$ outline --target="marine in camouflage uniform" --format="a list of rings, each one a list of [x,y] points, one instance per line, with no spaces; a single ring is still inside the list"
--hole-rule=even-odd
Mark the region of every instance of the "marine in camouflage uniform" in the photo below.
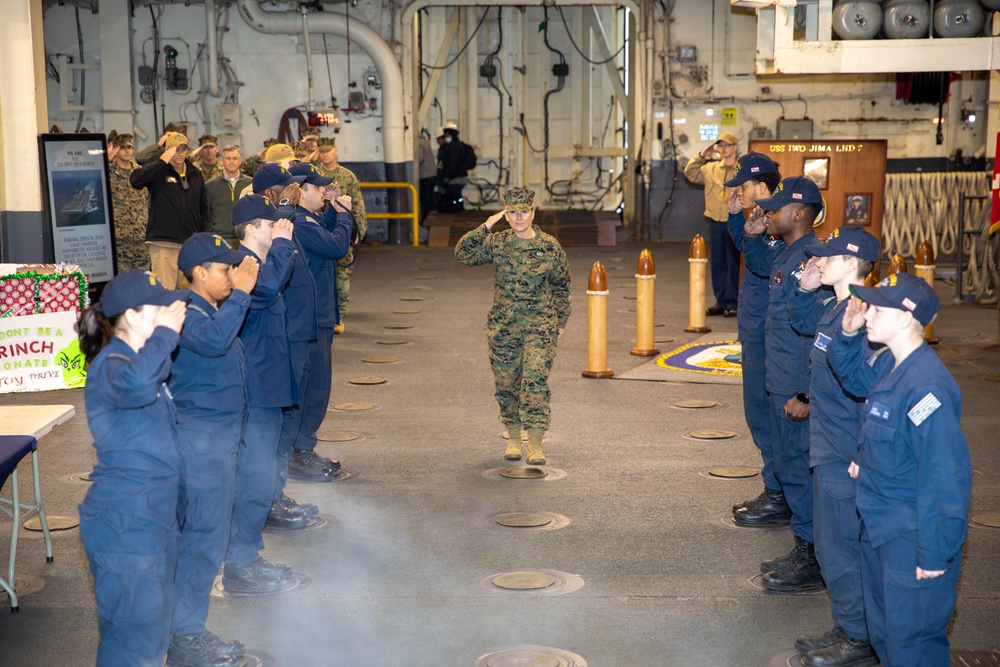
[[[565,252],[556,240],[533,225],[533,190],[517,189],[504,193],[505,210],[489,218],[486,223],[464,235],[455,247],[455,255],[459,261],[470,266],[492,263],[495,283],[494,302],[487,319],[486,331],[501,420],[510,435],[504,457],[509,460],[521,459],[521,428],[528,430],[528,464],[542,465],[546,462],[541,449],[542,438],[550,423],[548,376],[555,356],[557,341],[565,327],[571,310],[570,275]],[[490,228],[505,215],[512,229],[490,234]]]
[[[250,155],[245,157],[241,166],[241,171],[249,177],[252,178],[258,169],[264,164],[264,160],[261,154]],[[264,141],[262,153],[272,146],[278,143],[276,138],[271,138]]]
[[[202,174],[205,182],[222,172],[222,167],[218,149],[218,138],[213,135],[207,134],[199,137],[199,154],[192,158],[192,162],[195,166]],[[206,164],[203,158],[205,151],[213,150],[215,154],[215,162],[211,164]]]
[[[358,179],[353,172],[336,163],[337,151],[333,137],[321,137],[318,142],[318,149],[321,159],[313,163],[322,175],[332,178],[340,188],[341,194],[349,196],[352,201],[352,213],[359,230],[360,236],[363,240],[367,232],[366,209]],[[337,263],[337,286],[340,323],[338,327],[338,333],[343,331],[343,320],[346,315],[350,289],[350,276],[353,268],[352,264],[356,250],[352,247],[347,256]],[[332,154],[333,160],[327,163],[330,168],[323,165],[322,157],[330,158]]]
[[[116,134],[113,130],[108,142],[118,151],[115,158],[127,159],[129,166],[124,168],[118,164],[118,159],[112,159],[109,163],[111,198],[115,230],[115,241],[118,272],[133,269],[149,269],[150,261],[145,239],[149,202],[147,189],[137,190],[129,184],[129,174],[140,166],[132,157],[134,147],[132,134]]]

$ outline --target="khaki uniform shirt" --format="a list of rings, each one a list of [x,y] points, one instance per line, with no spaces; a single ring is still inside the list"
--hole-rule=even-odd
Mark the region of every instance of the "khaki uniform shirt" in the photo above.
[[[735,161],[732,166],[726,166],[721,160],[709,162],[699,153],[688,162],[684,170],[684,177],[692,183],[704,185],[705,208],[704,215],[712,220],[719,222],[726,222],[729,216],[728,203],[728,192],[722,183],[733,178],[736,173]]]

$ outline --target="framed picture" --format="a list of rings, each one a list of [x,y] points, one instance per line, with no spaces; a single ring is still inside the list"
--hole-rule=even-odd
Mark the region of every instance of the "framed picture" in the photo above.
[[[101,134],[80,133],[76,134],[42,134],[39,138],[39,152],[42,161],[44,194],[48,216],[48,229],[55,262],[78,265],[92,284],[110,281],[116,273],[115,242],[109,184],[106,138]]]
[[[847,225],[866,226],[870,225],[870,211],[871,193],[849,193],[845,195],[845,212],[843,224]]]
[[[803,172],[806,177],[814,181],[820,190],[828,190],[830,158],[808,158],[804,160]]]

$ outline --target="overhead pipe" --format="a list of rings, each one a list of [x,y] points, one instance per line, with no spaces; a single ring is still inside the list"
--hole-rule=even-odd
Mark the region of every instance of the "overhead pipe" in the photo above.
[[[214,97],[220,97],[222,93],[221,88],[218,82],[219,76],[218,51],[217,44],[217,29],[215,13],[215,0],[204,0],[206,17],[206,47],[208,55],[208,76],[207,93]]]
[[[352,21],[350,37],[372,60],[380,76],[382,97],[382,140],[385,159],[385,180],[389,182],[407,182],[406,169],[404,99],[402,77],[399,64],[390,46],[377,32],[362,22]],[[261,33],[299,35],[303,30],[303,20],[308,20],[309,31],[344,37],[348,35],[348,17],[342,14],[327,12],[317,12],[304,19],[291,12],[271,12],[263,10],[257,0],[237,0],[237,6],[244,21],[253,29]],[[405,194],[391,189],[388,193],[389,212],[402,212],[410,209]],[[389,243],[402,243],[406,241],[406,231],[400,222],[394,220],[389,223]]]

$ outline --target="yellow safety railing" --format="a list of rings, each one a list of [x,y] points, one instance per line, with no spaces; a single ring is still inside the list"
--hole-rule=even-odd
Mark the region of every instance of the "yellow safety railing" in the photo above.
[[[417,188],[410,183],[404,182],[359,182],[360,188],[377,189],[400,188],[406,188],[411,191],[413,206],[413,210],[408,213],[380,212],[370,212],[366,213],[367,220],[376,219],[406,219],[408,218],[412,220],[412,228],[413,246],[419,246],[419,198]]]

